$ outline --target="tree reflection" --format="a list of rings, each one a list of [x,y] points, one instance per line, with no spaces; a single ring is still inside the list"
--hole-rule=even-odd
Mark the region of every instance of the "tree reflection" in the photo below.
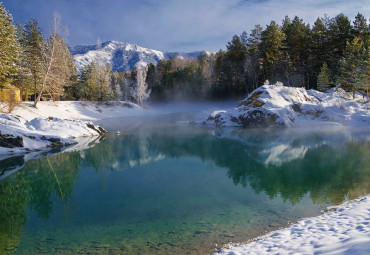
[[[0,254],[7,254],[16,249],[24,225],[27,220],[27,209],[35,211],[39,216],[44,219],[48,218],[52,210],[51,196],[54,194],[62,200],[66,200],[70,195],[78,175],[78,171],[81,160],[79,152],[73,152],[69,153],[64,153],[27,162],[22,171],[19,171],[0,182]],[[19,158],[20,162],[23,162],[23,158]]]
[[[41,219],[48,219],[53,209],[52,198],[53,194],[62,201],[66,201],[71,195],[81,166],[93,167],[97,171],[122,171],[168,157],[173,158],[188,156],[198,157],[204,161],[212,161],[218,166],[226,169],[226,175],[236,185],[249,186],[257,193],[263,192],[271,198],[279,196],[293,204],[297,203],[305,196],[309,195],[314,203],[323,204],[330,202],[336,204],[341,202],[346,198],[354,198],[370,192],[370,158],[367,154],[370,150],[370,142],[347,134],[345,140],[342,132],[326,134],[313,132],[304,134],[296,134],[283,131],[260,130],[256,131],[215,132],[207,129],[175,129],[141,130],[121,136],[111,135],[92,148],[79,152],[62,153],[24,163],[23,157],[14,157],[0,161],[0,172],[5,173],[24,166],[22,170],[0,181],[0,254],[7,254],[16,249],[24,225],[27,220],[27,210],[35,211]]]

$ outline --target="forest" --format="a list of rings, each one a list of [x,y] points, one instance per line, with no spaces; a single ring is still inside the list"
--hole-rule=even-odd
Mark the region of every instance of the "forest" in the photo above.
[[[347,91],[358,92],[369,97],[370,75],[370,25],[365,17],[359,13],[352,22],[347,16],[340,14],[333,18],[327,16],[317,18],[312,26],[296,16],[292,19],[286,16],[281,23],[273,21],[264,28],[257,24],[249,33],[245,31],[238,35],[234,35],[226,45],[226,49],[215,52],[202,52],[198,58],[172,58],[129,72],[114,72],[109,65],[98,59],[81,70],[77,70],[66,42],[67,30],[62,26],[60,17],[55,16],[52,25],[53,29],[46,35],[41,29],[37,20],[31,18],[25,25],[14,24],[11,14],[0,3],[0,90],[18,88],[22,101],[33,100],[35,108],[40,100],[84,100],[93,101],[126,100],[142,105],[145,101],[158,102],[178,100],[212,100],[239,99],[264,84],[270,84],[280,81],[286,86],[301,87],[323,91],[338,85]]]

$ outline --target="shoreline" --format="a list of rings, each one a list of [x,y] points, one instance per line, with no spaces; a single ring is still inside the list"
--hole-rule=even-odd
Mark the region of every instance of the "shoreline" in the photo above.
[[[323,253],[336,254],[366,254],[363,252],[370,251],[370,194],[352,200],[346,201],[340,205],[328,207],[324,213],[314,217],[305,218],[289,226],[249,240],[244,243],[234,243],[226,244],[212,255],[223,254],[221,255],[252,254],[292,254],[296,253],[305,254]]]

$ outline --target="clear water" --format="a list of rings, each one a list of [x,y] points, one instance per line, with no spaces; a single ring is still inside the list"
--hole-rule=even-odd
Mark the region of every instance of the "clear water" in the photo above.
[[[252,130],[230,129],[217,130],[199,126],[159,125],[149,128],[144,126],[129,128],[116,120],[107,124],[111,131],[122,130],[120,135],[112,132],[95,146],[81,151],[65,152],[25,162],[22,156],[0,161],[3,172],[14,164],[22,169],[0,181],[0,254],[209,254],[221,245],[230,242],[242,242],[285,226],[302,218],[318,215],[328,206],[370,193],[370,131],[335,129],[303,130],[289,129]]]

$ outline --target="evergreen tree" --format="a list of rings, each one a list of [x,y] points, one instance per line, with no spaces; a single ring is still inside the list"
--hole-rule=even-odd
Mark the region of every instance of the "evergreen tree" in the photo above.
[[[317,18],[312,28],[311,37],[311,43],[310,47],[312,63],[312,69],[313,69],[315,73],[319,73],[322,66],[324,62],[328,63],[329,59],[328,50],[330,47],[329,43],[328,26],[328,22],[329,22],[327,17],[323,18]]]
[[[23,51],[22,53],[21,64],[23,72],[20,75],[22,92],[27,99],[27,94],[33,93],[35,98],[44,74],[44,61],[43,57],[45,46],[44,40],[41,29],[39,27],[37,21],[31,18],[24,26],[23,28],[19,27],[19,41]],[[31,92],[31,88],[34,90]]]
[[[345,50],[344,55],[340,62],[340,74],[339,81],[344,89],[348,91],[353,91],[353,99],[355,96],[355,92],[359,84],[360,78],[360,70],[361,58],[364,53],[363,43],[360,39],[356,37],[352,42],[348,42]]]
[[[84,66],[81,71],[79,75],[79,81],[77,93],[78,97],[77,96],[78,99],[87,100],[92,100],[92,98],[94,87],[94,82],[92,73],[95,68],[95,64],[93,61],[92,63]]]
[[[274,76],[275,69],[278,63],[282,60],[283,56],[283,50],[285,47],[284,42],[286,37],[284,33],[283,33],[281,29],[275,21],[272,21],[266,28],[262,33],[261,47],[260,47],[264,63],[265,75],[264,79]]]
[[[356,37],[357,37],[364,42],[364,45],[365,47],[370,46],[370,26],[368,26],[366,19],[362,14],[358,13],[355,18],[355,19],[353,23],[353,36]]]
[[[283,31],[286,35],[286,39],[285,41],[286,45],[285,50],[289,52],[289,56],[293,65],[297,72],[303,65],[307,64],[308,58],[308,52],[310,40],[310,30],[309,26],[304,23],[302,19],[300,19],[296,16],[293,21],[288,24],[283,24]]]
[[[262,63],[260,50],[261,39],[261,35],[263,30],[260,25],[256,25],[251,31],[248,40],[247,38],[247,43],[246,47],[248,53],[245,62],[246,78],[248,87],[247,88],[248,92],[257,88],[258,86],[261,67]]]
[[[329,61],[330,63],[329,65],[332,71],[332,76],[338,76],[340,67],[339,63],[344,54],[346,49],[347,43],[353,40],[352,27],[350,21],[347,17],[342,14],[340,14],[330,21],[329,26],[328,35],[329,33],[329,41],[330,47],[328,51],[330,57]]]
[[[11,15],[5,10],[4,6],[0,2],[0,88],[5,84],[3,83],[12,81],[20,70],[18,63],[19,63],[19,59],[20,47],[16,35],[16,31],[14,25],[12,24],[13,20]]]
[[[369,46],[362,52],[361,56],[359,80],[359,84],[358,87],[359,91],[363,93],[363,95],[366,94],[368,99],[369,99],[370,93],[369,95],[370,87],[370,46]]]
[[[250,55],[251,56],[259,53],[259,50],[260,44],[262,40],[262,33],[263,29],[258,23],[251,31],[251,32],[248,39],[247,40],[246,49],[247,47],[248,55]]]
[[[327,66],[326,62],[324,62],[319,75],[318,78],[318,90],[323,91],[325,91],[329,89],[330,87],[330,75],[329,70]]]
[[[230,97],[234,91],[238,94],[244,94],[246,86],[244,77],[245,73],[244,67],[244,63],[247,56],[247,50],[237,35],[234,35],[231,42],[227,43],[227,48],[226,57],[230,64],[230,67],[228,75],[229,82],[228,91]]]

